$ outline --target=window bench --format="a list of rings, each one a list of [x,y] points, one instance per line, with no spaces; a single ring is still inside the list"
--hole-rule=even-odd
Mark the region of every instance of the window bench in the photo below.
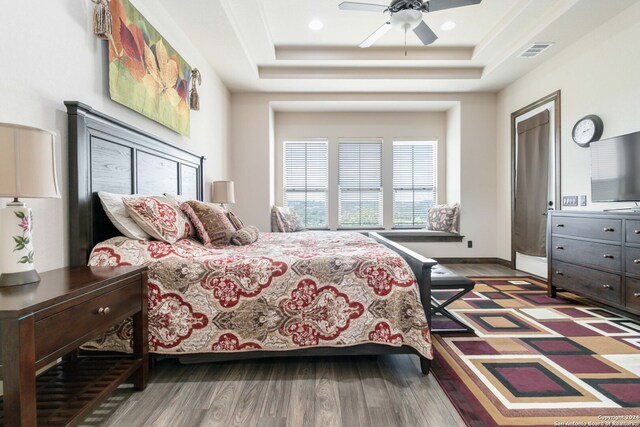
[[[377,233],[393,241],[402,242],[462,242],[465,236],[455,233],[422,229],[413,229],[407,230],[395,229],[393,230],[385,230],[377,231]]]

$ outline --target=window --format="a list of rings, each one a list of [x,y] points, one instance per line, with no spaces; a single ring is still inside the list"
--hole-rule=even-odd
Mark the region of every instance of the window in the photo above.
[[[357,141],[340,140],[339,145],[339,228],[365,228],[382,227],[382,211],[383,207],[382,192],[382,173],[381,169],[382,151],[382,144],[381,140]]]
[[[308,140],[306,141],[284,141],[284,204],[298,214],[306,228],[328,228],[328,203],[328,145],[326,140]]]
[[[394,227],[403,227],[422,226],[426,225],[427,209],[435,205],[437,198],[436,186],[437,168],[437,141],[393,141],[393,210],[394,214],[393,223]]]

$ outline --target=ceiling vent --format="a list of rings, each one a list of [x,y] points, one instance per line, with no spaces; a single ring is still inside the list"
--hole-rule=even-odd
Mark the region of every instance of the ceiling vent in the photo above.
[[[537,42],[532,45],[519,54],[518,57],[525,58],[533,58],[539,55],[554,44],[553,42]]]

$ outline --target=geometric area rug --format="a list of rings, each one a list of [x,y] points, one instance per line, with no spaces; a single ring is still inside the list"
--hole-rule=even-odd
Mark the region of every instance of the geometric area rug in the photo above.
[[[640,322],[595,305],[587,300],[566,292],[559,292],[557,299],[546,297],[546,282],[530,277],[477,277],[475,289],[448,307],[454,316],[474,329],[475,334],[433,335],[434,353],[432,372],[468,426],[494,426],[617,425],[640,426]],[[447,300],[448,292],[433,291],[434,299]]]

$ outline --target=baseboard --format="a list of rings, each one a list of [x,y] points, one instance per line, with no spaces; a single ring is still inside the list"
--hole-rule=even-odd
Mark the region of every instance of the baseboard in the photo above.
[[[497,264],[508,268],[512,267],[510,261],[498,258],[437,258],[433,258],[441,264]]]

